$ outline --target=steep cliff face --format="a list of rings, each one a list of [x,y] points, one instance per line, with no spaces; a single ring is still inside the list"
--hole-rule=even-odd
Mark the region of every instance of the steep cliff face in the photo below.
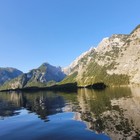
[[[22,74],[22,72],[21,71],[14,68],[0,68],[0,85],[4,84],[5,82],[15,78]]]
[[[56,67],[51,65],[47,63],[43,63],[45,64],[42,64],[39,68],[31,70],[29,73],[22,74],[22,75],[14,79],[9,82],[5,83],[1,88],[2,89],[14,89],[18,88],[33,87],[35,86],[40,87],[52,85],[56,83],[57,82],[59,82],[64,79],[66,75],[63,73],[60,67]]]
[[[140,26],[138,26],[128,35],[124,35],[120,34],[112,35],[111,37],[105,38],[101,41],[97,47],[91,49],[82,55],[71,64],[67,69],[69,76],[65,78],[61,83],[77,82],[79,86],[85,86],[96,83],[101,82],[103,82],[108,85],[117,85],[140,84]]]

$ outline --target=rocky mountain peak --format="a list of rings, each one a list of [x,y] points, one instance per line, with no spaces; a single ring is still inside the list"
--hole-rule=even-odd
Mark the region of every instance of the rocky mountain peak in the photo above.
[[[12,79],[14,80],[8,82],[4,85],[2,85],[4,86],[0,88],[4,89],[6,87],[7,89],[7,87],[11,89],[21,88],[37,86],[37,87],[41,87],[50,85],[54,85],[57,82],[59,82],[64,79],[66,75],[62,72],[61,67],[57,67],[53,66],[48,63],[43,63],[39,68],[31,70],[30,72],[26,73],[25,73],[21,75],[15,79]]]
[[[51,65],[47,62],[45,62],[40,66],[45,66],[48,67],[46,66]]]
[[[50,69],[48,68],[52,69],[56,69],[62,71],[62,68],[59,66],[53,66],[47,62],[43,63],[38,69],[40,69],[44,67],[45,68],[47,68]]]

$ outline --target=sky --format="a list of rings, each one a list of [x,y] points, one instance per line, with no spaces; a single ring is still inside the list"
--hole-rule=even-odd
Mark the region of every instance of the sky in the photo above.
[[[58,66],[65,67],[69,65],[72,61],[82,53],[86,51],[92,47],[96,47],[101,40],[105,37],[109,37],[113,34],[127,34],[131,32],[140,22],[140,0],[0,0],[0,67],[14,67],[23,71],[23,72],[27,72],[32,69],[39,67],[42,63],[47,62],[53,65]]]

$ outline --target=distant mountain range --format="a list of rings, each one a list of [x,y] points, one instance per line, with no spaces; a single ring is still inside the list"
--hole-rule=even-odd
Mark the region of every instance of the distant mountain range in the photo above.
[[[43,63],[39,68],[31,70],[30,72],[26,73],[23,74],[12,80],[7,82],[3,85],[2,84],[1,89],[14,89],[21,88],[19,89],[30,87],[43,87],[55,85],[56,83],[62,81],[65,77],[66,76],[62,70],[61,67],[56,67],[51,65],[47,63]]]
[[[72,83],[77,83],[77,86],[84,87],[98,83],[103,83],[106,85],[111,86],[136,85],[140,85],[140,24],[128,35],[124,34],[115,34],[110,37],[104,38],[99,44],[96,48],[91,48],[89,51],[85,52],[67,67],[62,69],[58,67],[53,66],[47,63],[42,64],[39,68],[31,70],[29,73],[23,74],[19,76],[15,75],[15,77],[18,76],[18,77],[12,80],[5,83],[0,89],[11,89],[29,87],[35,86],[42,87],[54,85],[59,82],[59,85],[63,84]],[[7,77],[1,84],[2,84],[7,80],[11,79]],[[2,80],[5,75],[0,75],[0,77]]]
[[[17,77],[23,73],[23,72],[14,68],[6,67],[8,68],[0,68],[0,85],[4,84],[6,81],[9,81]]]

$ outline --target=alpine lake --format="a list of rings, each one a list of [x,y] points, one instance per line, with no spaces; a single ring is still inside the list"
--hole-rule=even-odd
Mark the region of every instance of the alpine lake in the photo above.
[[[0,92],[0,140],[112,140],[140,140],[140,87],[113,87],[111,88],[107,88],[104,90],[95,90],[83,88],[80,89],[76,92],[68,92],[48,91],[26,92]]]

